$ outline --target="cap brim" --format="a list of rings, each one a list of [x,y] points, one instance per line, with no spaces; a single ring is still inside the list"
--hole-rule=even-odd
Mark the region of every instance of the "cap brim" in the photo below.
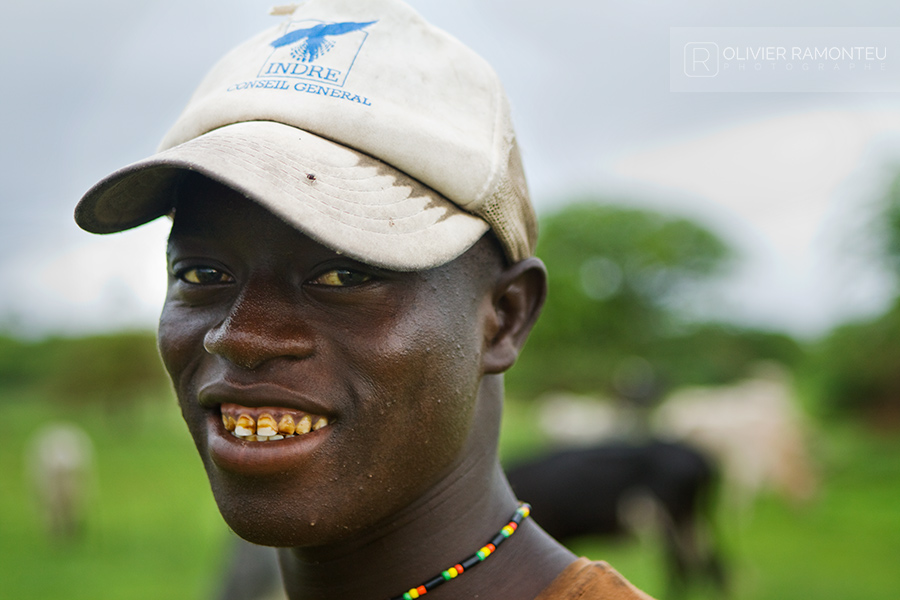
[[[114,172],[89,190],[76,207],[75,218],[80,227],[94,233],[110,233],[132,228],[169,213],[176,199],[178,185],[186,172],[197,172],[237,190],[323,245],[368,264],[399,271],[423,270],[447,263],[469,249],[490,227],[485,221],[463,210],[433,190],[379,160],[294,127],[267,121],[232,123]]]

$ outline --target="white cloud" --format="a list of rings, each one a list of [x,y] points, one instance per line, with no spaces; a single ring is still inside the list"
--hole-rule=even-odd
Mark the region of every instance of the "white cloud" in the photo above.
[[[748,259],[729,291],[730,307],[750,318],[802,332],[815,331],[833,323],[842,311],[870,309],[883,302],[888,285],[874,273],[849,273],[839,268],[822,268],[842,259],[834,254],[833,236],[849,234],[834,217],[847,207],[840,204],[848,181],[862,169],[871,174],[871,166],[862,162],[873,142],[882,135],[900,130],[900,111],[867,111],[833,110],[795,114],[748,123],[624,156],[615,166],[616,172],[639,184],[650,184],[691,196],[700,207],[705,203],[718,214],[732,215],[728,222],[722,221],[726,234],[737,240]],[[870,298],[855,298],[856,307],[846,307],[846,297],[835,297],[833,292],[849,282],[836,280],[837,275],[855,277],[854,290],[866,289]]]
[[[124,328],[152,328],[157,318],[165,295],[165,239],[169,229],[165,219],[119,235],[86,237],[83,242],[64,247],[44,246],[42,252],[24,252],[17,260],[2,263],[0,278],[10,283],[9,292],[0,297],[0,312],[14,328],[26,334],[47,331],[77,333]]]

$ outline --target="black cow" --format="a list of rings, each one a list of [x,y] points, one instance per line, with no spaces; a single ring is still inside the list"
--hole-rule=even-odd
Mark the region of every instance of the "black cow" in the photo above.
[[[713,543],[712,513],[716,486],[716,471],[710,462],[696,450],[683,444],[654,441],[641,445],[618,443],[561,451],[509,469],[506,474],[519,499],[531,503],[533,517],[548,533],[563,542],[585,535],[613,536],[630,533],[624,515],[633,501],[651,499],[657,508],[658,522],[665,540],[670,597],[681,596],[691,582],[710,581],[724,594],[724,572]]]
[[[237,537],[233,536],[227,561],[219,579],[219,587],[213,597],[216,600],[288,600],[283,587],[277,553],[275,548],[256,545]]]

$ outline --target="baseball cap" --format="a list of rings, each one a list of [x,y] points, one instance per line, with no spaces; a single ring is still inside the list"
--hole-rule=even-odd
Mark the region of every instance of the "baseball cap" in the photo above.
[[[453,37],[425,22],[413,9],[398,0],[313,0],[275,10],[288,18],[229,52],[206,76],[154,155],[132,164],[104,178],[85,194],[74,211],[77,224],[91,233],[109,233],[126,230],[172,212],[181,180],[194,171],[234,188],[322,244],[368,264],[401,271],[429,269],[458,257],[491,229],[512,263],[533,255],[537,228],[511,121],[508,101],[496,73],[482,58]]]

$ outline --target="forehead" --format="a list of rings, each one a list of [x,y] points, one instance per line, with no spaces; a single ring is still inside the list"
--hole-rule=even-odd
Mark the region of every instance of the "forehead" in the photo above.
[[[322,259],[342,257],[341,253],[316,241],[266,208],[233,189],[203,176],[190,174],[179,188],[173,211],[173,225],[169,240],[169,250],[193,242],[202,242],[223,250],[259,254],[267,252],[286,257],[300,253]],[[471,248],[456,259],[433,269],[417,272],[421,274],[439,274],[441,281],[456,288],[490,284],[505,264],[503,250],[492,234],[488,233]]]
[[[173,204],[173,234],[179,235],[185,232],[197,233],[212,228],[225,228],[229,226],[244,226],[251,227],[260,222],[272,226],[272,222],[280,222],[287,227],[275,214],[245,196],[237,190],[205,177],[189,173],[178,187]]]
[[[173,224],[171,237],[177,240],[183,237],[201,237],[205,234],[215,235],[226,242],[237,242],[253,234],[258,228],[273,233],[303,235],[300,231],[287,225],[273,213],[232,188],[203,177],[188,176],[178,190],[173,206]],[[233,239],[221,236],[233,231],[239,234]]]

